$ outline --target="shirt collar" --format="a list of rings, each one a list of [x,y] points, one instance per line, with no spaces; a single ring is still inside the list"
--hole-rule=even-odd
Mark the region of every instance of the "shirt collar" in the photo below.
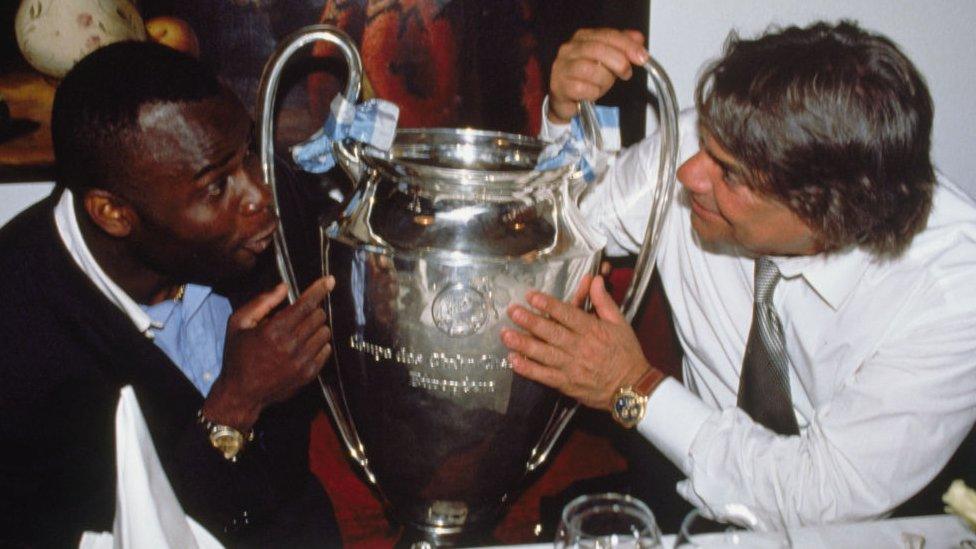
[[[833,309],[837,309],[852,291],[872,262],[871,255],[857,247],[850,247],[837,252],[804,256],[778,257],[774,256],[769,258],[775,263],[784,279],[802,277],[813,290]]]
[[[65,189],[54,211],[55,221],[61,238],[75,262],[103,294],[129,317],[140,332],[146,334],[151,326],[151,319],[101,268],[91,253],[82,236],[75,212],[73,195],[70,190]]]
[[[169,299],[153,305],[144,305],[139,307],[150,317],[152,331],[148,335],[165,329],[175,311],[179,310],[181,319],[191,319],[203,305],[205,301],[212,292],[210,287],[193,284],[186,284],[181,300]]]
[[[74,207],[74,197],[70,190],[65,189],[54,211],[54,216],[59,235],[76,264],[106,297],[129,317],[138,330],[145,335],[152,337],[151,329],[160,329],[158,322],[154,322],[148,313],[138,304],[105,273],[94,258],[84,240],[79,227]],[[197,310],[212,290],[208,287],[188,284],[183,299],[183,306],[187,308],[188,316]]]

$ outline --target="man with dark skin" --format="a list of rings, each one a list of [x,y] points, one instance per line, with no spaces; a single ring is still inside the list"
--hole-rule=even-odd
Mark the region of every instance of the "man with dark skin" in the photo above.
[[[316,404],[308,388],[332,350],[322,302],[335,283],[330,277],[316,280],[289,306],[284,283],[254,294],[258,278],[250,275],[269,248],[276,222],[268,189],[260,178],[249,117],[239,99],[193,59],[153,43],[122,43],[102,48],[81,61],[61,83],[55,101],[52,126],[60,183],[51,196],[11,221],[0,233],[0,262],[4,273],[0,383],[3,392],[0,473],[0,538],[38,546],[75,545],[83,530],[111,530],[115,501],[112,420],[120,386],[133,385],[165,471],[185,511],[229,546],[332,546],[340,542],[328,497],[308,470],[308,428]],[[164,348],[170,325],[181,331],[174,348]],[[178,312],[160,321],[151,310],[162,305]],[[218,447],[215,434],[230,435],[233,448]]]

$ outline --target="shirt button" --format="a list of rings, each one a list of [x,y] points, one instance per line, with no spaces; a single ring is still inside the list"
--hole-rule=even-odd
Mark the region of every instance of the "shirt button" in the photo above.
[[[203,374],[203,377],[205,381],[212,381],[213,379],[213,375],[212,373],[208,371]]]

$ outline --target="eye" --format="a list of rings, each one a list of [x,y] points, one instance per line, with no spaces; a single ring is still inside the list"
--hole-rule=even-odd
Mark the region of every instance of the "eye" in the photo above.
[[[737,175],[728,169],[724,167],[722,169],[722,177],[727,184],[732,185],[736,185],[739,183],[739,179]]]
[[[218,198],[223,195],[229,182],[229,176],[223,176],[216,179],[208,184],[205,189],[207,198]]]

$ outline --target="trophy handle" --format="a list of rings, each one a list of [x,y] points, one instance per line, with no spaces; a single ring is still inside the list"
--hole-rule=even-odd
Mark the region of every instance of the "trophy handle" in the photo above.
[[[588,148],[598,151],[602,151],[603,147],[602,132],[601,134],[600,126],[593,103],[589,101],[580,101],[579,106],[580,120],[584,142]]]
[[[340,29],[333,26],[320,24],[305,27],[289,35],[281,42],[264,67],[258,93],[258,118],[260,123],[259,142],[259,151],[263,177],[272,190],[274,211],[280,220],[274,234],[274,240],[277,266],[282,279],[287,283],[290,302],[294,302],[300,292],[288,251],[280,216],[279,197],[274,168],[274,110],[276,97],[281,75],[287,63],[296,51],[316,41],[324,41],[335,45],[342,53],[348,65],[348,79],[344,96],[352,101],[358,100],[360,91],[363,71],[361,58],[352,39]]]
[[[357,142],[350,139],[338,139],[333,144],[333,152],[338,163],[356,185],[362,180],[364,171],[360,153],[360,146]]]
[[[622,309],[628,322],[632,322],[641,304],[652,275],[662,228],[674,196],[675,178],[678,150],[678,113],[676,96],[671,82],[665,71],[652,57],[643,66],[654,86],[659,101],[660,137],[659,165],[656,185],[654,189],[648,222],[643,241],[635,265],[633,276],[622,303]]]
[[[281,75],[287,63],[296,51],[316,41],[324,41],[335,45],[343,55],[348,65],[348,80],[344,95],[353,102],[359,98],[363,70],[361,58],[352,39],[337,27],[319,24],[305,27],[289,35],[281,42],[267,62],[263,71],[258,93],[258,117],[260,124],[258,140],[260,159],[263,176],[272,191],[274,211],[279,220],[274,235],[274,243],[277,265],[281,278],[287,283],[289,301],[293,303],[300,292],[286,243],[281,214],[279,197],[274,168],[274,106]],[[336,421],[341,438],[353,459],[360,464],[370,482],[375,483],[375,477],[368,465],[363,446],[348,411],[348,407],[341,392],[320,373],[318,379],[326,402]]]
[[[657,183],[653,194],[648,223],[631,282],[625,295],[622,308],[628,323],[632,321],[640,306],[652,274],[662,227],[673,199],[678,149],[678,120],[677,101],[671,81],[661,66],[652,58],[643,67],[647,72],[659,99],[661,137]],[[578,407],[578,403],[570,405],[560,398],[539,441],[533,449],[526,465],[527,472],[533,471],[544,463],[560,435]],[[580,118],[585,141],[588,147],[602,150],[602,138],[592,102],[584,101],[580,103]]]
[[[541,436],[539,441],[532,450],[526,465],[526,473],[530,473],[545,463],[552,449],[575,412],[579,406],[579,402],[568,403],[568,399],[561,397],[554,408],[546,427]]]

